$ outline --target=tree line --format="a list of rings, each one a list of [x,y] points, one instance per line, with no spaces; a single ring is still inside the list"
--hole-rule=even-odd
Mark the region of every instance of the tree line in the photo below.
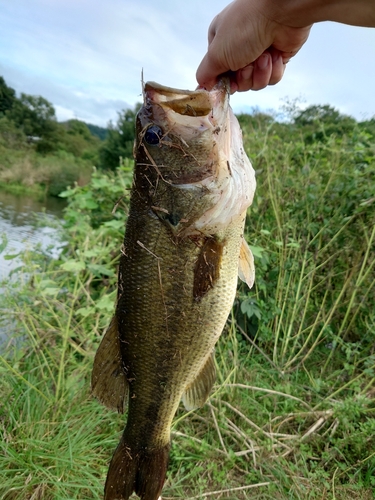
[[[72,119],[58,123],[53,105],[45,97],[21,93],[18,97],[16,91],[7,84],[4,78],[0,76],[0,123],[1,145],[10,149],[26,147],[31,147],[40,155],[54,154],[58,151],[63,151],[92,162],[96,167],[104,169],[115,169],[119,164],[121,158],[131,158],[134,138],[135,117],[140,105],[136,105],[134,109],[127,109],[119,112],[116,124],[110,122],[106,128],[93,124],[89,124],[77,119]]]
[[[64,122],[57,122],[54,106],[42,96],[29,95],[22,92],[18,97],[15,90],[7,85],[3,77],[0,77],[0,132],[3,146],[11,147],[26,145],[33,148],[39,155],[46,155],[64,151],[91,163],[101,169],[113,170],[117,168],[122,158],[132,158],[135,133],[135,120],[140,104],[136,104],[134,108],[120,111],[116,123],[109,122],[108,127],[104,128],[75,119]],[[239,114],[238,118],[245,136],[260,128],[270,129],[282,139],[288,142],[302,139],[306,143],[325,142],[333,136],[340,140],[344,137],[352,137],[353,141],[358,140],[365,143],[369,149],[367,153],[373,156],[373,145],[375,138],[375,117],[358,123],[353,117],[341,113],[330,105],[313,105],[301,110],[296,104],[289,104],[284,109],[286,114],[282,120],[270,113],[264,113],[256,110],[250,114]]]

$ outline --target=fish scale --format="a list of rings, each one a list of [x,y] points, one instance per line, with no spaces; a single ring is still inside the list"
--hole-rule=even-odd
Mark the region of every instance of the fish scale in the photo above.
[[[210,93],[202,89],[191,92],[167,88],[154,83],[146,83],[144,89],[144,104],[137,116],[136,160],[130,205],[119,269],[118,294],[115,316],[96,354],[92,377],[93,393],[103,404],[121,411],[128,400],[127,423],[121,440],[111,460],[105,487],[104,500],[127,500],[134,490],[142,500],[157,500],[161,493],[167,471],[172,421],[181,399],[189,410],[203,406],[215,380],[214,347],[223,329],[234,300],[238,275],[251,286],[255,277],[252,255],[243,237],[246,211],[252,200],[255,187],[254,171],[243,150],[239,126],[228,104],[227,82],[221,81]]]
[[[137,236],[144,244],[144,249],[136,243],[130,247],[125,243],[126,256],[122,257],[120,266],[122,270],[124,291],[120,295],[117,308],[124,324],[124,339],[123,358],[125,366],[130,366],[129,377],[139,378],[130,383],[130,398],[133,390],[136,398],[148,404],[148,396],[153,402],[160,391],[160,411],[170,413],[170,406],[176,407],[187,384],[191,383],[200,367],[211,352],[228,316],[228,308],[232,307],[235,289],[232,284],[237,281],[238,267],[238,257],[240,238],[230,238],[230,229],[228,233],[230,243],[226,248],[222,264],[226,268],[226,272],[216,284],[216,293],[207,295],[198,302],[193,296],[194,265],[201,250],[191,240],[187,239],[175,245],[167,229],[155,221],[155,231],[143,225],[144,233],[139,234],[138,221],[134,221],[138,230]],[[174,400],[164,398],[158,387],[159,381],[155,374],[149,375],[153,370],[161,378],[167,378],[175,388],[176,396]],[[132,407],[137,414],[145,410],[134,401]],[[148,294],[138,285],[145,280],[148,284]],[[132,303],[132,309],[125,312],[128,303]],[[147,366],[148,359],[151,370],[141,370]],[[178,273],[169,271],[176,267],[180,269]],[[165,255],[163,259],[157,259],[154,255]],[[142,397],[137,398],[137,391],[143,392]],[[206,335],[200,335],[203,329],[207,331]],[[121,339],[122,326],[120,322],[119,327]],[[145,384],[143,377],[150,379]],[[133,414],[129,412],[128,420]]]

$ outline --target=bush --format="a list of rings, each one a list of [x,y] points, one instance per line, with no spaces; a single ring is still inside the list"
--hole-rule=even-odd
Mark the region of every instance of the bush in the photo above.
[[[253,206],[249,209],[246,235],[255,255],[256,283],[253,291],[240,284],[235,305],[216,349],[217,383],[207,405],[193,412],[178,411],[174,424],[169,477],[163,492],[172,499],[217,497],[295,500],[330,498],[367,500],[373,497],[375,461],[374,457],[375,359],[374,351],[375,321],[375,189],[374,141],[369,131],[356,125],[342,135],[333,134],[321,142],[305,140],[303,125],[282,124],[266,119],[243,120],[245,146],[256,168],[258,186]],[[3,313],[23,340],[22,349],[16,347],[0,357],[0,427],[2,434],[0,460],[0,492],[4,499],[100,499],[110,456],[124,426],[123,418],[107,411],[89,397],[90,374],[95,351],[113,312],[116,298],[116,275],[131,182],[131,160],[127,160],[117,172],[104,174],[95,170],[90,184],[72,187],[61,193],[69,202],[65,215],[65,249],[56,262],[39,252],[24,255],[25,267],[17,272],[17,287],[2,295]]]

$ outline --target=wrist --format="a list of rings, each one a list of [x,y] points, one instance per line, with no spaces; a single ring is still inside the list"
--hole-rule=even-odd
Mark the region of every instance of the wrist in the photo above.
[[[375,27],[375,0],[264,0],[265,6],[272,16],[272,20],[278,23],[298,28],[309,26],[317,22],[330,21],[359,26]]]

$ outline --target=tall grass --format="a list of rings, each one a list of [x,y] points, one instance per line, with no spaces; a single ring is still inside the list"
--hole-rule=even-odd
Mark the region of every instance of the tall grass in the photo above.
[[[375,392],[374,388],[375,286],[375,163],[355,148],[352,137],[309,143],[297,135],[289,142],[270,127],[244,126],[245,144],[257,171],[258,187],[255,202],[248,215],[247,236],[255,257],[257,275],[255,288],[250,291],[240,284],[231,315],[216,350],[218,379],[209,402],[202,409],[187,413],[180,408],[174,422],[170,467],[163,500],[219,498],[238,499],[370,499],[375,485]],[[4,314],[22,342],[22,349],[10,342],[0,359],[0,431],[2,435],[0,459],[0,497],[4,499],[101,499],[108,463],[124,425],[124,418],[106,410],[90,397],[89,380],[94,353],[112,314],[116,291],[116,267],[126,214],[131,173],[128,161],[113,175],[94,174],[91,184],[64,192],[70,202],[65,217],[67,246],[59,261],[50,261],[39,251],[24,256],[24,268],[17,273],[18,284],[1,299]]]
[[[353,154],[341,142],[338,146],[334,138],[325,145],[314,144],[304,151],[303,162],[296,160],[296,145],[286,147],[280,156],[275,158],[275,151],[281,151],[270,137],[259,161],[265,171],[259,191],[268,195],[259,198],[249,218],[251,231],[249,237],[260,249],[264,263],[258,267],[257,292],[248,294],[259,304],[269,295],[271,281],[273,286],[272,300],[274,305],[274,314],[263,330],[272,332],[273,353],[271,358],[281,370],[288,371],[302,365],[313,355],[325,355],[329,344],[328,360],[322,367],[322,375],[336,350],[360,340],[362,347],[371,344],[373,331],[367,327],[373,325],[374,315],[372,310],[375,294],[374,280],[375,216],[373,193],[375,178],[374,166],[357,163]],[[318,159],[327,157],[322,166]],[[260,326],[259,335],[263,333]]]
[[[92,165],[64,151],[57,152],[44,157],[35,153],[31,150],[21,151],[17,151],[2,149],[0,143],[0,185],[5,189],[10,189],[14,186],[22,187],[26,190],[43,191],[46,195],[56,196],[70,185],[76,183],[83,184],[89,181],[92,169]]]

